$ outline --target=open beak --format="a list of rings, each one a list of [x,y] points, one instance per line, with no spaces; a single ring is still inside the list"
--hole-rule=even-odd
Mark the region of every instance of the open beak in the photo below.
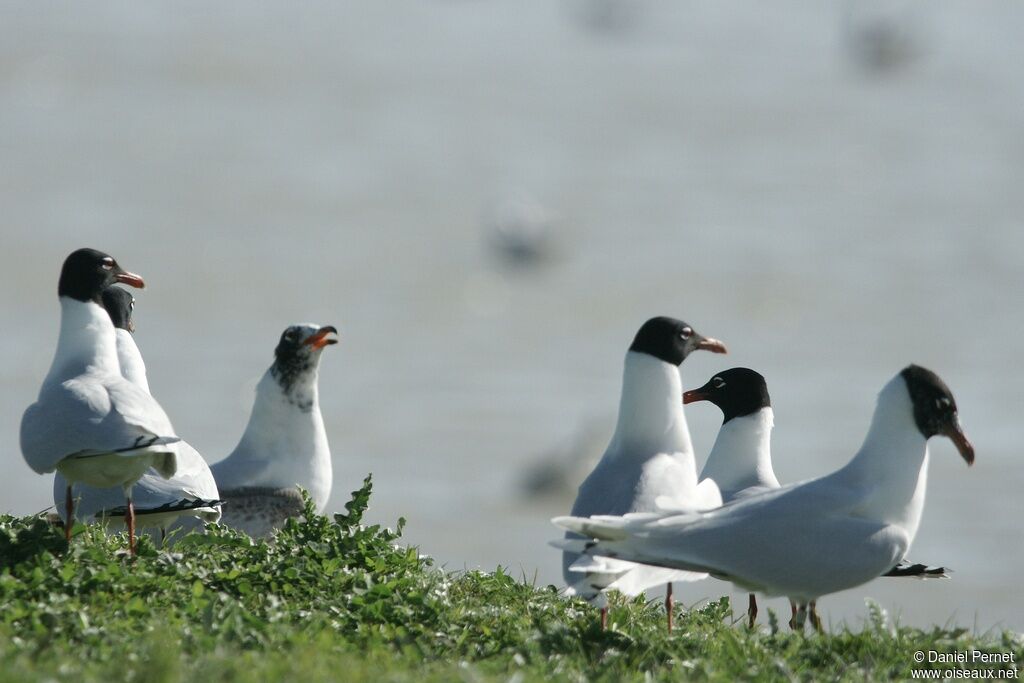
[[[727,349],[723,342],[713,338],[706,338],[702,337],[696,345],[696,349],[708,351],[715,353],[725,354],[728,353]]]
[[[141,276],[120,269],[114,272],[115,281],[137,288],[141,289],[145,288],[145,284]]]
[[[941,433],[952,441],[962,457],[969,466],[973,465],[975,458],[974,448],[964,432],[960,424],[958,419],[954,419],[953,423],[948,426]]]
[[[683,393],[683,405],[704,400],[708,400],[708,395],[700,389],[689,390]]]
[[[318,350],[328,345],[334,344],[338,343],[338,338],[329,337],[330,334],[337,334],[336,327],[328,325],[321,328],[315,333],[306,339],[303,343],[309,345]]]

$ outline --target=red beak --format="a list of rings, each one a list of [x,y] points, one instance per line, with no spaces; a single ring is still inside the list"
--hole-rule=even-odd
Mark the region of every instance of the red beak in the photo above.
[[[683,405],[704,400],[708,400],[708,396],[698,389],[687,391],[683,393]]]
[[[327,335],[333,334],[337,334],[336,327],[328,325],[321,328],[315,333],[305,340],[303,343],[311,346],[315,349],[321,349],[325,346],[338,343],[337,338],[331,338]]]
[[[727,349],[723,342],[713,338],[702,338],[696,346],[697,349],[709,351],[715,353],[725,354],[728,353]]]
[[[141,289],[145,288],[145,284],[141,276],[127,271],[121,271],[116,273],[115,274],[115,280],[119,282],[128,285],[132,287]]]
[[[954,420],[956,422],[941,433],[951,439],[962,457],[969,466],[973,465],[975,458],[974,448],[961,427],[958,420]]]

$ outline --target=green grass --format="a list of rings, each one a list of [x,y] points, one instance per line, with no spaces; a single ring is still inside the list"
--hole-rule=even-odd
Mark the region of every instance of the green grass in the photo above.
[[[369,477],[340,516],[318,517],[308,503],[305,519],[291,521],[271,545],[219,527],[183,538],[168,552],[141,538],[136,560],[125,557],[123,536],[107,536],[97,528],[78,527],[69,548],[60,532],[41,518],[0,517],[0,682],[41,680],[224,681],[318,681],[661,680],[877,680],[909,678],[917,650],[1012,652],[1019,664],[1024,658],[1021,637],[1008,632],[974,635],[962,630],[893,628],[879,609],[870,610],[867,628],[803,637],[780,628],[748,633],[725,599],[677,616],[676,632],[666,634],[660,604],[613,599],[610,631],[600,632],[594,610],[581,601],[562,598],[554,587],[536,587],[503,571],[446,573],[398,542],[402,531],[362,524],[371,489]]]

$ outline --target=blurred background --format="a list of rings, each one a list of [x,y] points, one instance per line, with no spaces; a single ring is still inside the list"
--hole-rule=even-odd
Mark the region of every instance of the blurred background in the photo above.
[[[682,368],[685,386],[698,386],[724,367],[746,364],[767,376],[776,413],[775,472],[786,482],[830,472],[847,461],[863,439],[879,388],[909,361],[935,369],[953,388],[979,460],[969,471],[948,441],[934,440],[926,511],[911,559],[955,568],[952,581],[881,580],[821,601],[825,619],[859,626],[870,595],[904,623],[1024,628],[1021,357],[1024,352],[1024,77],[1024,6],[1014,2],[771,3],[562,0],[545,3],[425,0],[393,3],[151,3],[18,3],[0,8],[0,325],[0,441],[4,451],[0,511],[29,515],[50,505],[51,480],[31,473],[18,452],[18,423],[50,365],[58,326],[56,282],[61,260],[77,246],[108,250],[150,285],[137,295],[137,340],[147,360],[151,386],[183,436],[214,462],[232,450],[247,420],[254,388],[285,325],[305,320],[338,325],[342,343],[324,353],[320,396],[336,466],[331,510],[339,509],[369,471],[375,476],[372,519],[387,524],[408,516],[407,539],[451,569],[505,566],[541,583],[562,582],[550,516],[563,513],[614,426],[624,352],[641,322],[655,314],[673,315],[728,343],[732,355],[696,354]],[[717,408],[696,403],[687,412],[701,463],[721,423]],[[681,588],[684,603],[737,591],[711,580]]]

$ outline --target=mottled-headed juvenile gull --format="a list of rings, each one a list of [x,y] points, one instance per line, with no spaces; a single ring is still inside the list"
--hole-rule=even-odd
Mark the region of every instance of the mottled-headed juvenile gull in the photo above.
[[[683,393],[684,404],[700,401],[708,401],[719,407],[723,414],[723,422],[706,462],[700,478],[711,478],[718,484],[725,504],[766,491],[781,488],[772,466],[770,439],[774,421],[770,398],[764,377],[756,371],[746,368],[733,368],[717,373],[703,386]],[[910,565],[902,562],[885,576],[913,576],[919,578],[946,577],[945,568]],[[755,625],[757,610],[755,594],[750,592],[748,600],[748,618],[750,629]],[[812,622],[819,623],[814,603],[809,604]],[[792,605],[794,618],[796,608]]]
[[[221,523],[241,530],[255,537],[267,536],[288,518],[302,514],[302,499],[296,487],[307,489],[319,512],[326,506],[332,486],[332,468],[331,457],[318,399],[318,368],[323,348],[338,341],[332,335],[338,332],[333,326],[301,324],[286,328],[275,350],[275,360],[257,385],[255,401],[247,427],[238,445],[228,457],[212,466],[221,497],[225,502]]]
[[[598,541],[575,541],[573,547],[589,554],[691,571],[706,572],[751,591],[788,597],[798,605],[796,625],[802,627],[809,603],[824,595],[861,585],[894,567],[904,557],[917,532],[924,505],[928,456],[927,439],[938,434],[951,439],[968,465],[974,462],[974,449],[963,432],[953,396],[943,381],[929,370],[912,364],[895,376],[880,392],[868,434],[861,448],[846,466],[827,476],[746,497],[715,510],[674,515],[663,513],[591,518],[570,517],[556,518],[554,524]]]
[[[36,401],[26,409],[21,422],[20,441],[24,459],[38,474],[59,470],[70,483],[81,482],[100,487],[121,486],[127,503],[125,517],[128,528],[130,552],[134,554],[134,515],[131,494],[132,486],[151,465],[162,476],[171,477],[176,469],[176,452],[170,445],[180,441],[163,409],[147,392],[121,377],[115,332],[110,317],[101,304],[102,291],[117,281],[138,288],[145,286],[141,277],[123,270],[110,255],[91,249],[79,249],[68,256],[63,265],[58,286],[61,315],[60,330],[54,359]],[[74,518],[70,485],[65,495],[66,519]],[[71,524],[65,530],[69,541]]]
[[[182,440],[173,446],[177,455],[177,469],[173,477],[166,479],[154,468],[149,468],[135,484],[132,491],[132,499],[138,528],[159,528],[162,537],[183,518],[197,518],[203,521],[216,522],[220,517],[220,502],[215,481],[207,463],[195,449]],[[145,363],[133,336],[135,299],[129,291],[112,285],[103,291],[102,302],[115,328],[117,352],[122,376],[149,394]],[[78,519],[104,521],[116,525],[125,512],[123,494],[119,488],[98,488],[79,483],[72,486],[72,496],[76,503],[75,514]],[[59,512],[66,493],[67,482],[58,471],[54,483],[54,499]]]
[[[626,353],[617,426],[610,443],[597,466],[581,485],[571,513],[576,517],[651,512],[667,507],[677,510],[697,510],[720,506],[721,499],[714,481],[698,486],[692,444],[682,405],[682,388],[679,366],[690,353],[697,350],[726,353],[725,346],[717,340],[701,336],[687,323],[668,317],[657,317],[644,322]],[[600,558],[590,560],[585,574],[570,569],[580,558],[577,552],[566,551],[563,555],[563,574],[568,585],[567,594],[577,594],[600,605],[602,627],[606,625],[607,611],[603,593],[607,589],[615,589],[628,595],[636,595],[655,585],[667,584],[668,628],[672,627],[672,582],[705,578],[707,573],[638,566],[632,563]],[[566,538],[579,538],[570,532]]]

